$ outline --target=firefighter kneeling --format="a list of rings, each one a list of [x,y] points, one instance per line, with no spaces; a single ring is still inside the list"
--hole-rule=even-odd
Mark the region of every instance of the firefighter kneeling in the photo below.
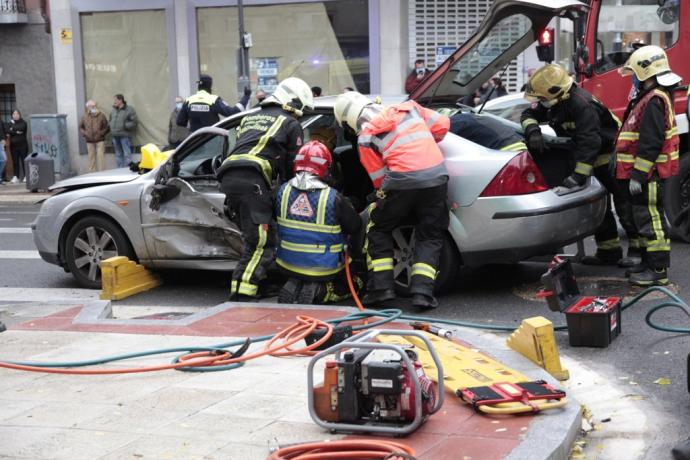
[[[621,75],[632,75],[635,94],[626,111],[623,125],[619,133],[616,145],[616,177],[623,182],[623,189],[629,191],[627,212],[632,212],[634,223],[643,241],[642,263],[627,270],[632,284],[643,286],[668,284],[667,270],[670,265],[670,242],[666,220],[664,216],[663,196],[665,180],[679,173],[679,147],[680,141],[676,124],[673,101],[669,90],[681,81],[681,77],[671,71],[666,54],[662,48],[655,46],[644,46],[635,51],[620,71]]]
[[[331,153],[325,145],[317,141],[311,141],[300,149],[294,161],[295,177],[281,186],[277,194],[275,205],[275,213],[277,217],[278,243],[276,262],[287,274],[289,278],[279,294],[279,303],[326,303],[339,301],[349,296],[349,291],[343,268],[347,235],[355,234],[361,228],[361,220],[351,203],[337,191],[327,185],[332,160]],[[360,279],[355,279],[356,285],[361,285]]]

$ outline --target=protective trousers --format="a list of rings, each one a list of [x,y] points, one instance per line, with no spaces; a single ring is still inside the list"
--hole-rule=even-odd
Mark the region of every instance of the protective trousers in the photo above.
[[[413,262],[410,266],[410,293],[415,294],[433,295],[434,284],[438,271],[438,263],[444,240],[444,236],[449,224],[449,211],[447,201],[447,184],[429,188],[409,190],[386,190],[384,198],[379,199],[370,209],[370,217],[367,229],[366,243],[368,274],[367,287],[368,291],[374,291],[394,288],[394,242],[393,231],[402,225],[414,225],[414,246],[412,254],[406,242],[398,241],[402,262],[411,257]]]
[[[618,234],[617,226],[612,206],[615,206],[616,212],[622,227],[625,231],[629,242],[629,248],[640,248],[640,239],[635,226],[632,215],[626,201],[626,197],[618,183],[610,173],[608,165],[603,165],[595,168],[593,172],[595,176],[608,192],[607,201],[607,206],[603,221],[595,232],[595,239],[598,249],[608,251],[620,249],[620,240]]]
[[[665,218],[663,198],[665,181],[654,178],[642,186],[642,192],[633,196],[629,192],[629,180],[619,181],[621,187],[625,187],[626,195],[628,202],[628,208],[633,218],[636,229],[640,236],[641,244],[644,251],[643,261],[648,268],[655,269],[661,269],[670,267],[670,243],[668,226]]]
[[[240,229],[244,245],[243,253],[237,264],[232,276],[230,296],[235,297],[239,295],[257,297],[259,284],[266,276],[268,266],[274,257],[275,243],[274,227],[271,223],[273,202],[271,192],[262,176],[257,172],[249,168],[232,168],[222,176],[221,188],[226,195],[229,208],[235,214],[234,218]]]

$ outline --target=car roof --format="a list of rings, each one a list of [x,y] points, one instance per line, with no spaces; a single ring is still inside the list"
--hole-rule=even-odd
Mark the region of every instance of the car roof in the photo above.
[[[365,95],[373,101],[377,98],[380,98],[383,105],[387,105],[396,104],[407,100],[408,96],[406,95],[386,95],[382,96],[369,94]],[[319,97],[314,99],[315,110],[332,109],[334,108],[335,102],[339,95],[329,96]]]

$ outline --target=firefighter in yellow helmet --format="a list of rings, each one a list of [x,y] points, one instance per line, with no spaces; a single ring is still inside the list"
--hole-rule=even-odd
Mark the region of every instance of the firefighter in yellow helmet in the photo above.
[[[618,265],[628,267],[633,266],[640,256],[639,241],[630,215],[618,215],[629,239],[628,257],[624,258],[619,239],[615,217],[612,211],[611,197],[618,210],[624,206],[625,196],[618,188],[609,168],[609,163],[613,153],[616,136],[620,123],[613,113],[587,91],[577,86],[572,78],[562,66],[549,64],[537,70],[526,85],[525,98],[534,103],[522,113],[521,121],[529,151],[538,156],[544,153],[545,147],[539,124],[546,121],[559,136],[570,137],[573,143],[571,151],[574,158],[574,168],[571,158],[563,159],[568,169],[562,172],[569,174],[561,186],[572,188],[584,185],[589,176],[594,175],[609,192],[604,220],[595,233],[597,249],[595,256],[585,256],[581,263],[593,265]]]
[[[670,242],[667,225],[664,215],[663,195],[665,180],[678,174],[680,141],[675,118],[672,90],[682,79],[671,71],[666,54],[661,47],[648,45],[634,51],[619,72],[624,76],[632,75],[634,94],[626,110],[623,124],[616,143],[616,178],[622,182],[623,189],[628,191],[628,203],[636,228],[642,238],[643,254],[641,263],[628,270],[631,284],[644,286],[669,284],[667,271],[670,264]]]

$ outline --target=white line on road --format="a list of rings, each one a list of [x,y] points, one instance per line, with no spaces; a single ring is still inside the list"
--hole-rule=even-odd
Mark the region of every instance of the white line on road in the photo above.
[[[21,214],[32,215],[37,215],[38,213],[38,211],[0,211],[0,214],[4,214],[17,215]]]
[[[28,234],[32,233],[31,228],[13,227],[0,227],[0,234]]]
[[[39,259],[41,258],[38,252],[34,250],[0,250],[0,259]]]
[[[87,289],[51,288],[0,288],[0,301],[11,301],[15,302],[22,301],[42,302],[49,301],[74,300],[80,301],[87,300],[99,300],[100,291]]]
[[[9,218],[0,218],[0,221],[12,221],[15,219]]]

